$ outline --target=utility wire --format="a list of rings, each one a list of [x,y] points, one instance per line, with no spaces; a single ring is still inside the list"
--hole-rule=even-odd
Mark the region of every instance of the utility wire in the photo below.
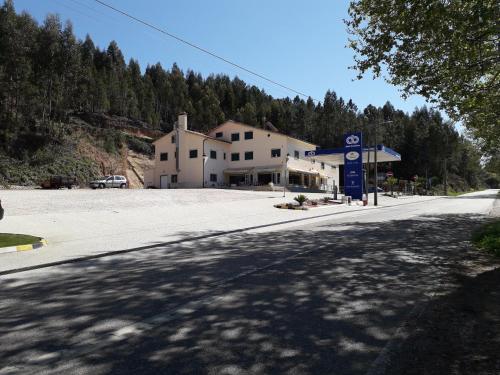
[[[258,73],[238,64],[218,55],[217,54],[195,44],[188,41],[165,30],[153,25],[126,12],[116,8],[100,0],[93,0],[96,2],[118,13],[148,27],[172,38],[180,42],[200,51],[239,69],[259,78],[296,94],[305,98],[310,98],[314,101],[319,102],[319,100],[315,99],[308,95],[264,76]]]

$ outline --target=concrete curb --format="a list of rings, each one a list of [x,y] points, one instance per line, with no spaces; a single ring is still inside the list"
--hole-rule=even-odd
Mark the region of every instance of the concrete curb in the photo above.
[[[47,240],[43,239],[32,244],[20,245],[1,248],[0,249],[0,254],[16,252],[27,251],[35,250],[47,245],[48,244]]]

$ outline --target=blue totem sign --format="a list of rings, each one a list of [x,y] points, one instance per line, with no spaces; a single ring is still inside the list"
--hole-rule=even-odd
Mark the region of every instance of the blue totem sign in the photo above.
[[[363,179],[362,144],[362,132],[352,132],[344,135],[344,187],[346,196],[350,196],[354,199],[362,200],[363,192]]]

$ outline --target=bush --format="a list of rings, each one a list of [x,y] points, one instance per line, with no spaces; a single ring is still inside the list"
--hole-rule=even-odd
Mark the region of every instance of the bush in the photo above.
[[[479,229],[474,232],[472,238],[473,243],[479,248],[500,257],[500,219],[493,222],[485,225]]]
[[[293,199],[300,204],[301,207],[307,199],[307,197],[305,195],[301,194],[297,196]]]
[[[127,143],[129,148],[135,152],[151,156],[153,153],[153,148],[152,144],[142,139],[136,137],[130,136],[128,137],[127,138]]]

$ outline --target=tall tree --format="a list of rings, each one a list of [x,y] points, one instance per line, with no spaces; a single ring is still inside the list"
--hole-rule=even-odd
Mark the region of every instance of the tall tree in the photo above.
[[[452,1],[432,0],[355,0],[350,2],[349,12],[350,18],[346,23],[351,36],[350,45],[355,52],[355,67],[359,72],[359,79],[370,70],[379,77],[386,67],[388,81],[402,88],[404,95],[419,94],[440,105],[453,119],[462,121],[481,140],[486,151],[500,148],[500,64],[498,22],[500,18],[500,3],[496,0],[456,0]]]

